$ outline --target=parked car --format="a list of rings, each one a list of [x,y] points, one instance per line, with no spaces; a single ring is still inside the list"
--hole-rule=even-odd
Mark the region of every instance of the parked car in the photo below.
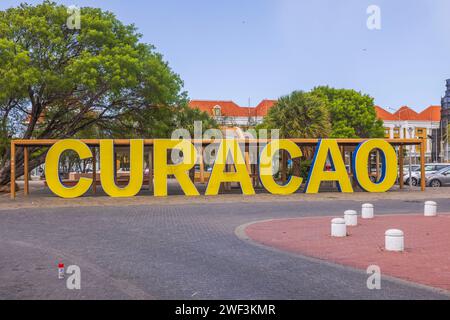
[[[409,174],[409,165],[404,165],[403,168],[403,176]],[[417,171],[421,170],[420,169],[420,165],[411,165],[411,170],[412,172]]]
[[[450,185],[450,166],[448,167],[443,169],[435,173],[427,175],[426,178],[426,185],[432,187],[440,187],[446,185]]]
[[[450,163],[431,163],[429,164],[425,164],[425,173],[428,174],[434,173],[445,168],[446,168],[450,167]],[[419,168],[414,171],[411,172],[411,183],[414,187],[415,186],[419,185],[421,178],[421,176],[420,165]],[[403,179],[405,184],[409,186],[409,172],[408,172],[404,175]]]

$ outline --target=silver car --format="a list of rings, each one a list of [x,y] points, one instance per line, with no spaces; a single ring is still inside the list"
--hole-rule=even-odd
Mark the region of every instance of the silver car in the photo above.
[[[450,166],[448,167],[443,169],[433,174],[430,174],[426,176],[426,185],[432,187],[440,187],[446,185],[450,185]]]
[[[432,163],[428,164],[425,164],[425,173],[428,174],[434,173],[445,168],[446,168],[450,167],[450,164],[446,163]],[[421,177],[421,174],[420,167],[416,170],[411,172],[411,183],[414,187],[415,186],[419,185]],[[408,173],[404,175],[403,179],[405,184],[409,186],[409,171]]]

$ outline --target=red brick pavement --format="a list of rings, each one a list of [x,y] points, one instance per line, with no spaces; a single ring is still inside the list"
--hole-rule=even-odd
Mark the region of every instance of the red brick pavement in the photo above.
[[[275,220],[255,223],[248,226],[245,231],[248,237],[259,243],[279,249],[365,270],[370,265],[379,265],[383,274],[443,289],[450,290],[450,214],[441,214],[437,217],[425,217],[421,215],[389,215],[377,216],[371,220],[363,220],[358,216],[358,226],[346,228],[349,236],[345,238],[334,238],[330,236],[331,217],[317,217]],[[384,250],[384,231],[392,228],[404,230],[405,236],[405,251],[401,253],[388,252]]]

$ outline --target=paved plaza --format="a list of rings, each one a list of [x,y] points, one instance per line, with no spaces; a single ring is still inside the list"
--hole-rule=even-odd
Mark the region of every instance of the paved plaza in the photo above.
[[[400,191],[382,195],[356,194],[346,199],[336,193],[321,194],[319,198],[300,194],[285,198],[266,194],[247,197],[236,194],[209,198],[201,196],[190,202],[184,196],[174,196],[159,200],[149,196],[142,196],[132,199],[135,204],[101,196],[64,201],[52,196],[31,197],[25,201],[22,196],[13,201],[3,194],[0,201],[0,299],[259,299],[446,299],[450,296],[446,292],[389,278],[383,279],[381,290],[369,290],[366,285],[367,275],[365,271],[282,251],[255,245],[238,237],[235,230],[244,224],[271,219],[341,216],[346,209],[360,208],[362,203],[369,201],[375,205],[377,215],[421,213],[424,201],[431,197],[432,192],[407,194]],[[57,279],[57,265],[60,261],[67,265],[78,265],[81,270],[81,290],[67,290],[64,280]],[[450,211],[450,199],[443,193],[433,197],[441,212]]]

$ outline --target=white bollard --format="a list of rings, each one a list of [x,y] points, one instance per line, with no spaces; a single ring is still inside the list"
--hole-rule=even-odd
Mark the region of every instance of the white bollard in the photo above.
[[[362,205],[362,215],[361,213],[362,219],[372,219],[374,216],[374,206],[371,204],[367,203]]]
[[[396,229],[390,229],[385,232],[385,247],[386,251],[391,251],[400,252],[404,251],[404,235],[403,231]]]
[[[425,202],[424,211],[424,215],[428,217],[432,217],[437,216],[437,206],[436,202],[432,201],[427,201]]]
[[[347,226],[357,226],[357,212],[353,210],[348,210],[344,212],[344,216],[345,222]]]
[[[341,218],[333,218],[331,222],[331,236],[334,237],[346,237],[347,235],[345,220]]]

